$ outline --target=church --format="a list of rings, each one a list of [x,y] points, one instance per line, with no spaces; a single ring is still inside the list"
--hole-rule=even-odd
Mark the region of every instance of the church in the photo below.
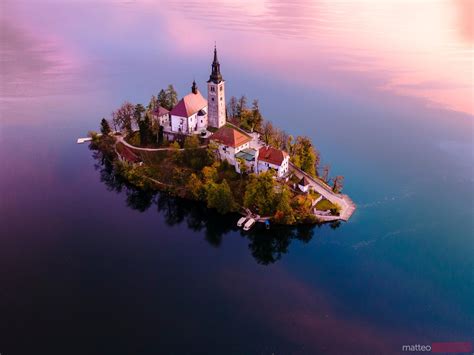
[[[207,100],[200,92],[195,81],[193,81],[190,93],[186,95],[169,111],[161,107],[156,110],[154,114],[168,139],[173,140],[180,135],[189,135],[198,134],[217,145],[220,159],[228,161],[239,173],[243,163],[248,172],[260,173],[269,170],[273,170],[277,177],[283,177],[287,175],[289,170],[289,157],[287,153],[278,149],[266,146],[260,141],[258,132],[246,132],[240,128],[226,122],[225,81],[222,76],[218,59],[216,46],[214,48],[214,55],[211,67],[211,73],[207,85]]]
[[[207,99],[204,98],[194,80],[191,88],[191,92],[182,98],[170,112],[164,112],[163,109],[155,114],[159,119],[161,124],[164,128],[164,132],[172,141],[175,135],[180,134],[188,135],[197,134],[204,136],[209,135],[208,128],[218,129],[226,124],[226,117],[225,82],[220,71],[220,64],[218,60],[216,46],[214,49],[214,56],[211,68],[211,73],[207,85]]]

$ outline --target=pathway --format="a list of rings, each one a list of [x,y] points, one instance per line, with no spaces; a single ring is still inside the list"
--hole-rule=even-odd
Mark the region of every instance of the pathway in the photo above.
[[[346,221],[349,219],[355,210],[355,205],[351,199],[346,195],[337,194],[332,191],[328,186],[318,179],[313,178],[313,177],[295,166],[291,161],[289,165],[291,171],[300,179],[305,176],[309,179],[311,187],[320,194],[332,203],[339,205],[341,207],[340,216],[318,216],[318,218],[328,221],[336,220],[340,219]]]

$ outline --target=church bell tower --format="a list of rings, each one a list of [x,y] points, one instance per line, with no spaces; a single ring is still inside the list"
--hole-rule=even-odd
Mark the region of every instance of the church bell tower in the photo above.
[[[214,58],[212,64],[212,69],[210,77],[208,81],[208,118],[209,126],[219,128],[226,124],[226,112],[225,89],[225,83],[220,72],[220,66],[219,62],[217,58],[217,50],[215,46],[214,51]]]

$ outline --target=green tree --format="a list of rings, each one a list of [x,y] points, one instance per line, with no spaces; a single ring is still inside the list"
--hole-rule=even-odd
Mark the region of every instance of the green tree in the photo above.
[[[226,180],[224,179],[221,184],[211,183],[208,184],[207,193],[207,204],[208,208],[215,208],[219,213],[224,214],[236,210],[236,204],[233,196],[229,186]]]
[[[101,132],[103,136],[106,136],[110,134],[111,132],[110,126],[108,122],[104,117],[101,121]]]
[[[143,105],[141,104],[136,104],[134,108],[134,112],[133,116],[136,124],[138,126],[143,117],[142,118],[142,114],[146,111]]]
[[[169,107],[169,104],[166,92],[164,91],[166,90],[161,89],[157,97],[158,104],[163,107],[167,109],[171,109]]]
[[[167,109],[170,110],[178,103],[178,95],[176,91],[173,86],[173,85],[169,84],[166,90],[166,92],[168,105]]]
[[[316,176],[317,169],[319,162],[319,154],[314,148],[312,144],[310,139],[306,137],[298,136],[294,144],[291,149],[293,154],[291,159],[294,164],[298,167],[312,176]]]
[[[247,185],[244,197],[244,203],[245,207],[257,209],[258,213],[267,216],[275,214],[275,184],[272,171],[268,171],[257,175],[251,174],[249,183]]]
[[[172,158],[175,162],[179,162],[179,161],[181,157],[180,147],[181,148],[178,142],[176,141],[174,141],[174,142],[170,144],[170,148],[172,148],[171,152],[172,156]]]
[[[184,148],[187,149],[195,149],[199,148],[199,143],[200,145],[199,139],[197,136],[197,135],[186,136],[184,143]]]

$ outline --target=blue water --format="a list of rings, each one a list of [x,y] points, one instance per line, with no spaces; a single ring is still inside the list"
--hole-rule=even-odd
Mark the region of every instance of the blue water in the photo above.
[[[174,199],[165,195],[145,195],[105,181],[108,176],[86,145],[74,144],[124,100],[147,103],[151,94],[173,82],[181,95],[186,94],[194,77],[203,90],[209,73],[213,39],[196,38],[200,48],[188,50],[185,37],[160,35],[166,23],[160,11],[124,3],[4,3],[10,16],[2,16],[2,65],[0,151],[0,354],[223,354],[399,353],[403,344],[429,344],[436,341],[474,341],[473,145],[472,116],[427,104],[419,98],[377,92],[364,86],[359,92],[316,85],[278,75],[253,62],[240,62],[229,54],[234,43],[219,41],[219,54],[228,94],[258,97],[264,116],[294,135],[307,134],[320,150],[324,163],[330,163],[333,175],[342,174],[345,178],[344,191],[357,203],[357,209],[351,220],[335,229],[329,226],[315,227],[257,229],[246,235],[235,228],[236,216],[222,217],[193,202]],[[220,36],[237,36],[244,28],[223,28]],[[129,25],[127,16],[144,21]],[[146,36],[153,25],[157,30],[153,37]],[[181,14],[178,4],[174,3],[173,13]]]

